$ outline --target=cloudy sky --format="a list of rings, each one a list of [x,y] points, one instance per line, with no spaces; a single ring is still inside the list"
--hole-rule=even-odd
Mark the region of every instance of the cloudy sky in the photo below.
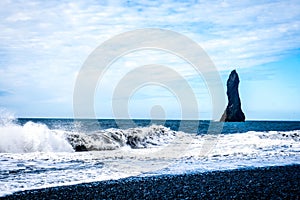
[[[90,54],[101,44],[119,34],[137,29],[150,28],[167,29],[184,35],[199,44],[208,55],[218,70],[225,90],[227,78],[231,70],[237,69],[240,77],[240,93],[242,101],[242,107],[248,119],[275,119],[300,120],[300,0],[264,1],[245,0],[241,1],[170,1],[166,0],[156,1],[96,1],[91,0],[73,1],[21,1],[0,0],[0,107],[15,113],[16,117],[73,117],[73,93],[79,71]],[[192,89],[197,100],[200,119],[211,119],[212,106],[210,92],[205,83],[205,79],[195,72],[191,65],[170,52],[155,50],[140,50],[123,56],[115,60],[99,80],[94,96],[94,105],[96,116],[100,118],[114,118],[112,99],[115,89],[123,78],[132,70],[148,64],[158,64],[170,67],[183,77]],[[131,118],[160,117],[164,115],[168,118],[180,118],[182,112],[178,97],[166,88],[156,84],[141,85],[139,89],[129,94],[128,111]],[[160,73],[161,80],[171,78],[169,73]],[[181,82],[175,79],[174,84]],[[150,72],[147,76],[153,76]]]

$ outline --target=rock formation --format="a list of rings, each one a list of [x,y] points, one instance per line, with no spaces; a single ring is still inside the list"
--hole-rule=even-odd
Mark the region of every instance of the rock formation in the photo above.
[[[245,120],[245,116],[241,108],[241,103],[238,90],[239,82],[239,78],[237,73],[236,70],[233,70],[230,75],[227,81],[227,88],[228,104],[226,109],[220,120],[222,122],[244,122]]]

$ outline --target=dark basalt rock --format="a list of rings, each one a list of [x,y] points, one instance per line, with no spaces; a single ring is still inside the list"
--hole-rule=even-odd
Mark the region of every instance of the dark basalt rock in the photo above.
[[[236,70],[233,70],[230,75],[227,81],[227,88],[228,104],[226,109],[220,120],[222,122],[244,122],[245,120],[245,116],[241,108],[241,103],[238,90],[239,82],[239,78],[237,73]]]
[[[74,148],[76,152],[88,151],[89,150],[85,147],[87,146],[81,145],[76,145],[78,146],[74,146],[76,147]]]

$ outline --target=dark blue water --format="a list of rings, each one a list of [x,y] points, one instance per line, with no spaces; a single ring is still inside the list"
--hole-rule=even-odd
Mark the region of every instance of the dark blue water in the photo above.
[[[40,119],[34,118],[19,118],[16,123],[23,125],[27,122],[30,121],[47,125],[51,129],[61,129],[71,131],[79,131],[87,133],[110,128],[129,129],[127,128],[144,127],[149,126],[153,124],[162,125],[171,129],[175,131],[179,130],[188,133],[207,134],[209,129],[210,133],[220,133],[224,134],[233,133],[242,133],[250,131],[285,131],[300,130],[300,121],[257,121],[235,122],[213,122],[206,120],[165,120],[167,121],[159,120],[151,120],[143,119],[125,120],[103,119],[94,120],[96,119],[83,119],[79,120],[69,119],[50,119],[44,118]]]

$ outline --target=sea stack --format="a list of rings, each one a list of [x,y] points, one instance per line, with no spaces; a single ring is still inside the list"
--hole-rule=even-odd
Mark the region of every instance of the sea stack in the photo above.
[[[226,109],[220,120],[222,122],[244,122],[245,120],[245,116],[241,108],[241,103],[238,90],[239,82],[239,78],[237,73],[236,70],[233,70],[230,74],[230,75],[227,81],[227,88],[228,104]]]

